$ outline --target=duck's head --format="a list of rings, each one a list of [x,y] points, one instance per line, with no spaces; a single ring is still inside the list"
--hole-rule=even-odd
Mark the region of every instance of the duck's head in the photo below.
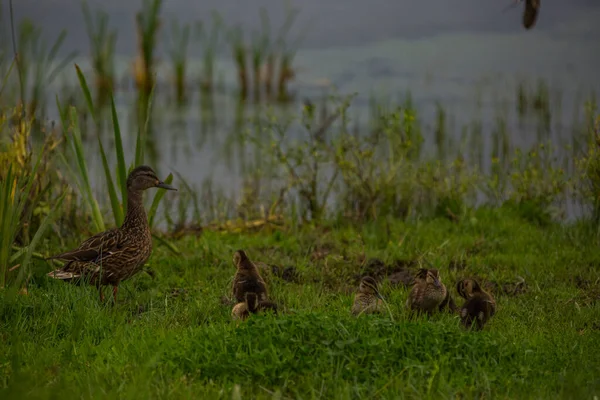
[[[359,292],[361,293],[374,295],[379,298],[381,299],[382,297],[379,292],[378,285],[375,279],[369,276],[366,276],[362,278],[362,279],[359,286]]]
[[[423,268],[419,270],[416,276],[417,280],[425,280],[426,284],[435,286],[437,288],[441,288],[442,286],[441,280],[438,269],[427,269]]]
[[[481,287],[477,281],[473,279],[463,279],[457,283],[456,289],[460,296],[466,299],[475,293],[481,291]]]
[[[233,256],[233,262],[237,269],[242,269],[249,263],[245,262],[250,259],[248,257],[245,252],[245,251],[240,249],[235,252]]]
[[[142,191],[153,187],[160,188],[168,190],[173,190],[177,191],[177,189],[170,185],[165,183],[159,179],[153,169],[147,166],[143,165],[137,167],[130,172],[127,179],[127,189],[135,191]]]

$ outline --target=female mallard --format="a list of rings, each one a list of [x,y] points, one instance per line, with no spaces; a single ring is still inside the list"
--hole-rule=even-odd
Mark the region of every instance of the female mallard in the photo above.
[[[355,294],[354,301],[351,311],[352,315],[379,313],[382,309],[382,296],[380,295],[377,283],[374,278],[368,276],[364,276],[361,281],[357,293]]]
[[[461,325],[466,329],[474,328],[476,330],[481,330],[488,321],[496,312],[496,303],[492,295],[483,290],[477,281],[473,279],[465,279],[457,282],[457,293],[466,300],[460,309]]]
[[[149,166],[140,166],[131,171],[127,179],[127,210],[122,226],[96,234],[85,241],[76,249],[47,258],[50,259],[59,259],[67,262],[62,268],[48,273],[48,276],[65,281],[78,281],[82,279],[89,280],[90,284],[97,286],[100,294],[100,301],[105,300],[101,288],[106,285],[113,285],[113,295],[115,302],[119,283],[131,277],[140,271],[152,252],[152,240],[146,213],[143,206],[142,195],[144,190],[154,187],[170,190],[178,190],[160,180]]]

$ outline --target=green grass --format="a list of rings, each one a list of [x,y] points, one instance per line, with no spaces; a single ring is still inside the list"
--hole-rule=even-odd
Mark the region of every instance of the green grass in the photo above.
[[[441,218],[408,223],[372,224],[357,228],[334,224],[319,228],[285,229],[242,234],[206,232],[200,237],[187,237],[176,243],[184,255],[177,259],[164,247],[156,246],[150,263],[157,276],[154,280],[144,273],[123,284],[117,305],[98,303],[96,289],[65,284],[43,276],[51,268],[41,262],[37,265],[26,296],[0,292],[0,398],[334,398],[344,399],[375,398],[592,398],[600,393],[600,304],[598,239],[582,225],[537,227],[507,208],[480,209],[458,223]],[[408,322],[403,306],[408,290],[384,282],[381,289],[390,306],[395,322],[387,315],[352,318],[349,313],[356,274],[361,273],[361,259],[378,258],[387,264],[415,258],[421,253],[440,268],[442,279],[456,297],[455,280],[472,275],[501,284],[525,279],[527,291],[516,296],[495,292],[499,310],[483,332],[463,332],[456,316],[445,314]],[[272,298],[285,310],[280,316],[258,315],[237,326],[230,318],[231,306],[222,304],[221,296],[228,296],[234,271],[232,255],[237,248],[244,248],[254,260],[298,269],[298,284],[266,274]],[[452,259],[467,262],[464,270],[448,269]],[[326,258],[314,259],[314,251],[330,251]],[[174,289],[185,289],[185,293],[172,297]]]

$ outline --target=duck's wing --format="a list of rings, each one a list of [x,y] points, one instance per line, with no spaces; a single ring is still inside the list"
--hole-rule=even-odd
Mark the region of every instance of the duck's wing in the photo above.
[[[523,15],[523,19],[522,21],[523,25],[526,29],[530,29],[535,25],[540,6],[540,0],[525,0],[525,7]]]
[[[113,253],[122,249],[123,245],[123,233],[116,228],[111,230],[105,231],[97,234],[84,241],[78,248],[47,258],[48,259],[59,259],[65,261],[96,262]]]

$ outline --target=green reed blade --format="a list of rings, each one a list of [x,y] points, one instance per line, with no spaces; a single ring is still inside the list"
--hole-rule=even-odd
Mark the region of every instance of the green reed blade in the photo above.
[[[6,74],[4,78],[3,79],[2,84],[0,87],[0,98],[1,96],[3,91],[6,86],[6,84],[10,75],[15,64],[15,63],[16,60],[14,58],[12,62],[11,62]]]
[[[124,219],[124,213],[118,198],[114,183],[111,174],[106,155],[102,145],[100,147],[100,152],[104,171],[112,209],[116,225],[119,226],[123,223]],[[123,204],[125,204],[125,198],[123,198]]]
[[[150,113],[152,105],[155,88],[153,85],[146,102],[145,109],[145,119],[143,127],[138,130],[138,134],[136,140],[136,147],[135,166],[143,165],[144,159],[144,155],[149,124],[150,122]]]
[[[88,200],[88,204],[91,210],[94,223],[94,228],[98,231],[104,231],[105,227],[101,212],[97,203],[93,195],[90,182],[82,144],[77,112],[76,107],[70,106],[70,117],[73,128],[72,137],[76,155],[76,159],[80,175],[83,180],[83,187]]]
[[[123,204],[126,205],[127,194],[126,181],[127,169],[125,164],[125,160],[121,132],[113,96],[111,92],[110,98],[111,104],[111,111],[115,141],[115,147],[117,159],[117,171],[118,177],[117,181],[120,186],[121,190]]]
[[[96,114],[91,94],[85,78],[79,66],[75,64],[76,71],[81,88],[85,97],[86,103],[94,121],[97,122]]]

